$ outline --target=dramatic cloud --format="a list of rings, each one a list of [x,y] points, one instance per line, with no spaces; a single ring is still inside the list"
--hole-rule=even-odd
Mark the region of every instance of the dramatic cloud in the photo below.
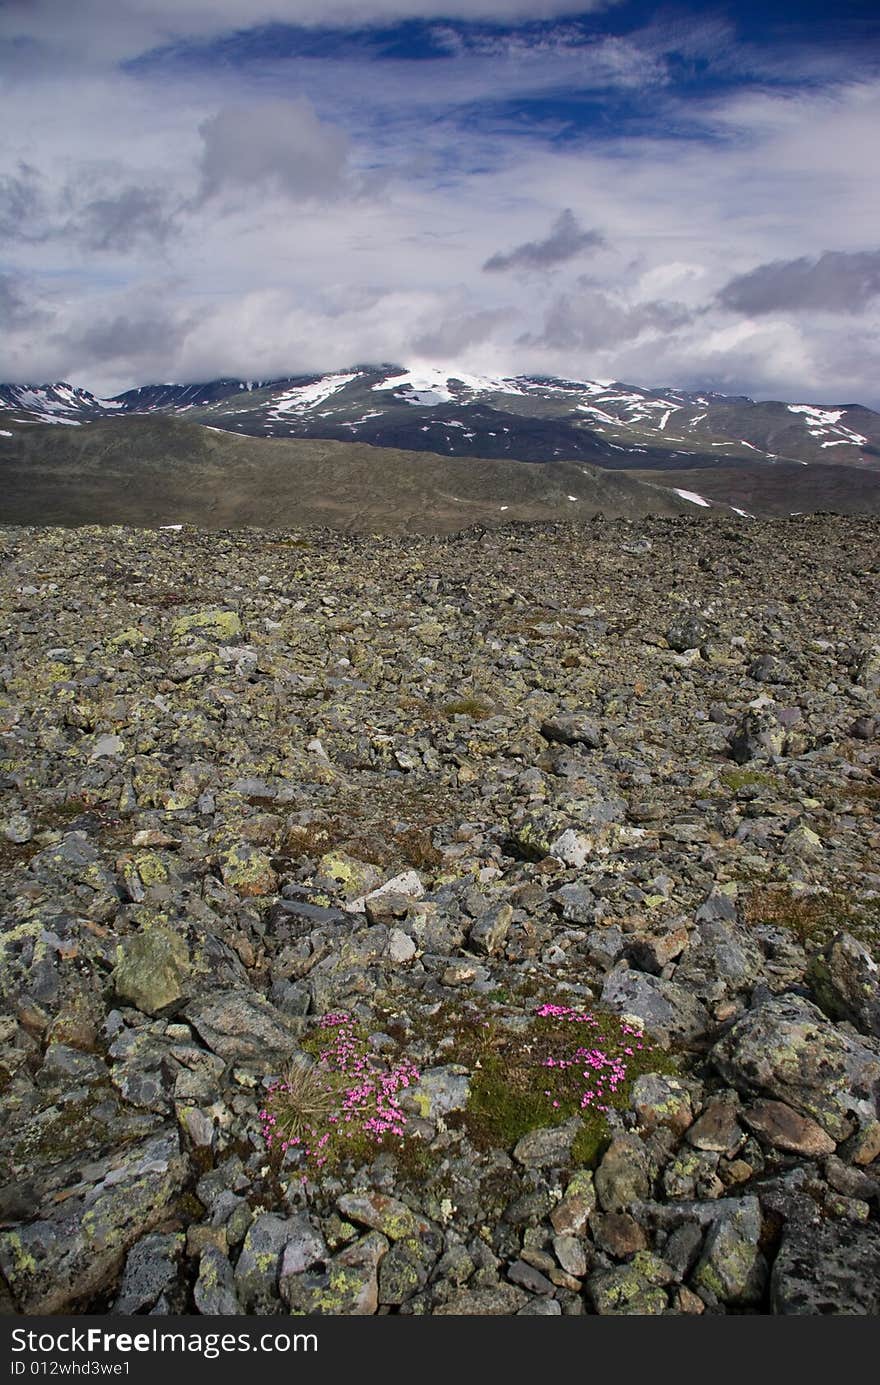
[[[63,340],[63,348],[95,367],[101,368],[110,363],[116,368],[131,370],[153,369],[164,360],[179,353],[192,323],[163,304],[160,296],[160,303],[152,308],[135,304],[111,318],[100,316],[83,331],[71,330]]]
[[[419,359],[471,371],[613,378],[818,401],[880,401],[878,251],[880,184],[866,177],[880,122],[880,84],[869,46],[790,38],[743,42],[735,14],[715,19],[693,0],[679,0],[677,18],[650,6],[609,5],[594,22],[583,5],[523,0],[172,0],[0,0],[0,315],[0,380],[67,378],[105,393],[147,381],[312,372],[357,362]],[[404,16],[429,23],[393,27]]]
[[[37,170],[26,164],[20,164],[14,173],[0,177],[0,241],[39,240],[44,237],[43,219],[45,212],[45,200]]]
[[[126,252],[140,243],[160,244],[166,241],[174,231],[174,219],[167,206],[165,195],[161,190],[129,185],[112,195],[97,197],[86,202],[71,221],[68,229],[79,237],[86,248],[98,251]]]
[[[805,257],[787,261],[779,260],[758,266],[753,270],[730,280],[720,291],[718,299],[724,307],[750,316],[783,311],[806,312],[813,310],[849,313],[862,312],[872,299],[880,295],[880,250],[854,253],[826,251],[816,259]]]
[[[444,360],[455,359],[472,347],[481,345],[490,339],[497,328],[506,326],[518,316],[514,309],[485,309],[477,312],[463,312],[459,315],[449,314],[423,332],[417,333],[412,340],[412,351],[419,357]]]
[[[541,334],[537,337],[526,337],[526,343],[545,346],[553,350],[566,351],[605,348],[634,340],[644,333],[669,333],[692,321],[694,315],[681,303],[657,301],[638,302],[631,305],[597,289],[583,287],[580,292],[557,297],[548,310]]]
[[[276,100],[249,107],[226,107],[199,126],[205,147],[201,159],[202,197],[208,197],[228,189],[264,187],[298,198],[324,198],[336,196],[344,185],[349,147],[348,136],[342,131],[319,120],[311,104],[305,99],[294,101]]]
[[[548,236],[541,240],[525,242],[507,253],[497,252],[484,262],[483,269],[487,272],[503,272],[511,270],[546,270],[567,263],[589,249],[593,249],[603,244],[603,236],[597,231],[583,228],[571,209],[565,209],[556,220]]]
[[[45,316],[30,299],[25,287],[17,277],[10,274],[0,274],[0,330],[5,331],[21,328],[27,328],[43,321]]]

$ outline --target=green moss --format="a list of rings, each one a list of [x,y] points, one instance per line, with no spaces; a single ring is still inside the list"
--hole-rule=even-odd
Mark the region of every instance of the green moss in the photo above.
[[[595,1106],[581,1107],[585,1084],[583,1062],[573,1061],[578,1049],[598,1050],[625,1065],[625,1075],[601,1102],[613,1110],[627,1107],[634,1080],[645,1072],[675,1072],[675,1059],[655,1047],[646,1036],[640,1039],[627,1032],[623,1019],[591,1007],[592,1023],[582,1024],[563,1017],[532,1015],[526,1028],[505,1028],[491,1021],[476,1032],[484,1049],[474,1069],[464,1123],[472,1140],[480,1148],[498,1147],[509,1150],[522,1136],[535,1129],[557,1125],[578,1115],[583,1123],[573,1145],[573,1162],[593,1167],[610,1139],[607,1115]]]
[[[751,788],[771,790],[779,789],[779,782],[776,776],[762,771],[736,767],[731,767],[724,770],[719,776],[720,781],[732,792],[737,792],[745,788]]]
[[[491,708],[475,697],[465,697],[460,699],[451,701],[442,705],[441,710],[444,716],[449,717],[460,715],[468,716],[476,720],[483,720],[491,714]]]

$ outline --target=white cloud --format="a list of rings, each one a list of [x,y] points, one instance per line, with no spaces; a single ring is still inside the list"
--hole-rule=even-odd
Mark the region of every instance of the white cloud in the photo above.
[[[807,302],[777,301],[767,313],[743,300],[734,314],[717,299],[726,284],[778,261],[851,267],[877,246],[880,187],[867,177],[880,121],[880,81],[804,89],[796,98],[768,89],[685,103],[676,96],[658,37],[506,52],[503,38],[436,64],[363,60],[280,61],[243,73],[234,66],[117,70],[114,55],[185,32],[213,34],[230,25],[273,16],[272,4],[127,2],[124,25],[110,25],[101,70],[56,59],[45,75],[15,87],[0,125],[0,232],[5,231],[0,378],[68,378],[104,390],[160,379],[318,370],[371,359],[458,358],[463,368],[598,376],[814,399],[878,402],[877,300],[846,322]],[[502,101],[569,90],[631,90],[633,82],[651,83],[654,135],[616,135],[612,122],[589,138],[560,139],[553,118],[528,124],[485,106],[486,91]],[[74,14],[88,36],[112,8],[93,0],[74,6],[0,4],[0,36],[28,23],[36,44],[57,20],[59,44],[74,31]],[[540,260],[553,265],[552,301],[543,275],[522,272]],[[487,14],[510,17],[518,6],[486,1]],[[482,267],[500,254],[508,272],[485,275]],[[319,17],[319,5],[275,8]],[[431,13],[431,6],[399,2],[408,13]],[[379,1],[366,17],[395,14]],[[548,4],[553,15],[584,7]],[[329,0],[320,15],[342,15]]]

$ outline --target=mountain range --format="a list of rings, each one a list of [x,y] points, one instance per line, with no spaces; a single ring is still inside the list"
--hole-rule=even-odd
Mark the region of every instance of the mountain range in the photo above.
[[[67,383],[0,386],[0,468],[6,491],[0,517],[15,522],[41,522],[34,512],[37,492],[61,523],[68,504],[83,523],[83,491],[96,496],[129,471],[130,503],[163,522],[186,490],[193,509],[207,455],[226,468],[227,489],[240,495],[237,510],[216,500],[216,521],[258,523],[259,496],[270,492],[290,506],[285,523],[322,513],[381,519],[383,505],[424,526],[436,510],[438,527],[447,527],[460,505],[475,519],[531,518],[536,505],[543,519],[589,503],[580,492],[589,476],[590,503],[597,507],[597,471],[631,474],[616,489],[604,481],[604,503],[621,513],[716,509],[757,517],[817,510],[880,512],[880,414],[859,404],[795,403],[574,379],[475,375],[461,370],[384,365],[272,380],[236,380],[145,385],[106,399]],[[98,508],[102,515],[120,508],[106,496]],[[396,503],[400,486],[416,504]],[[527,482],[521,464],[540,464]],[[169,466],[187,469],[159,483]],[[341,490],[332,493],[328,466]],[[251,498],[241,488],[257,486]]]

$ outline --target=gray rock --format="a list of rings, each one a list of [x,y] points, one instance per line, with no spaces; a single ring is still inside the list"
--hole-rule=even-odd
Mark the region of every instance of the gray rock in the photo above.
[[[205,1315],[240,1315],[244,1312],[236,1294],[233,1269],[226,1257],[214,1246],[207,1246],[202,1252],[199,1263],[199,1271],[193,1291],[195,1306],[199,1313]]]
[[[452,1316],[487,1316],[516,1314],[529,1301],[526,1292],[512,1284],[499,1284],[491,1286],[469,1288],[436,1308],[433,1314]]]
[[[633,1315],[644,1316],[662,1315],[665,1311],[668,1301],[664,1286],[673,1281],[672,1269],[662,1260],[651,1252],[643,1250],[638,1252],[628,1264],[595,1272],[588,1280],[588,1293],[597,1314],[605,1316]]]
[[[637,1137],[630,1135],[621,1135],[613,1139],[594,1175],[594,1184],[599,1204],[604,1211],[620,1211],[635,1202],[643,1200],[649,1196],[651,1185],[650,1165],[646,1149]]]
[[[599,749],[603,743],[600,729],[587,713],[575,712],[558,715],[543,722],[541,726],[541,733],[547,740],[569,745],[583,745],[590,749]]]
[[[557,1126],[537,1129],[526,1134],[516,1144],[513,1153],[515,1159],[527,1167],[539,1168],[544,1167],[566,1165],[570,1163],[572,1146],[582,1128],[582,1122],[577,1116],[570,1120]]]
[[[880,1230],[875,1226],[861,1226],[833,1221],[824,1221],[816,1224],[788,1223],[772,1271],[770,1285],[772,1312],[783,1315],[843,1315],[880,1316]]]
[[[170,1013],[180,1006],[189,988],[190,965],[189,950],[183,938],[169,929],[156,925],[123,941],[119,948],[112,978],[117,997],[151,1016]]]
[[[665,635],[666,641],[670,648],[680,653],[699,648],[707,638],[708,632],[708,625],[704,618],[695,613],[687,613],[676,619],[668,628]]]
[[[708,1032],[713,1025],[707,1010],[690,991],[672,981],[617,965],[605,978],[601,996],[603,1003],[616,1013],[636,1017],[649,1030],[661,1030],[673,1037],[686,1040],[696,1038]]]
[[[226,1061],[235,1063],[258,1062],[262,1064],[288,1060],[296,1042],[296,1030],[272,1005],[257,993],[243,990],[230,990],[203,996],[188,1002],[182,1012],[209,1048]]]
[[[843,1140],[868,1120],[876,1118],[880,1073],[880,1059],[861,1043],[833,1025],[815,1005],[798,995],[784,995],[772,998],[743,1016],[712,1050],[712,1060],[721,1074],[738,1089],[780,1100],[815,1120],[836,1141]]]
[[[426,1119],[435,1119],[466,1107],[470,1091],[470,1075],[466,1070],[460,1071],[451,1066],[438,1066],[422,1071],[417,1082],[411,1087],[402,1099],[402,1106]]]
[[[41,1208],[41,1217],[25,1226],[0,1231],[0,1264],[19,1312],[47,1314],[66,1313],[91,1300],[112,1285],[130,1248],[168,1216],[185,1182],[188,1167],[181,1154],[176,1129],[165,1129],[89,1166],[74,1196]]]
[[[880,969],[866,947],[846,932],[840,932],[809,962],[806,978],[821,1008],[834,1019],[849,1021],[864,1034],[880,1036]]]
[[[246,1235],[234,1274],[235,1292],[245,1312],[262,1314],[277,1312],[280,1295],[279,1281],[283,1252],[291,1239],[301,1241],[303,1229],[300,1218],[283,1218],[267,1212],[255,1217]]]
[[[469,942],[474,951],[486,955],[494,955],[500,948],[509,931],[513,916],[513,908],[508,904],[502,904],[480,916],[471,927],[469,934]]]
[[[378,1283],[378,1298],[380,1304],[393,1306],[400,1305],[420,1291],[426,1285],[435,1257],[425,1244],[416,1238],[405,1238],[395,1242],[380,1261]]]
[[[707,1290],[720,1302],[737,1306],[754,1305],[761,1301],[767,1277],[767,1266],[759,1247],[762,1226],[760,1204],[757,1198],[748,1198],[740,1208],[721,1215],[713,1225],[707,1237],[701,1258],[693,1274],[692,1282],[695,1287]]]
[[[185,1241],[184,1233],[156,1233],[146,1236],[136,1243],[129,1252],[118,1295],[111,1310],[115,1314],[137,1314],[153,1307],[162,1294],[170,1295],[178,1281],[178,1268]]]

